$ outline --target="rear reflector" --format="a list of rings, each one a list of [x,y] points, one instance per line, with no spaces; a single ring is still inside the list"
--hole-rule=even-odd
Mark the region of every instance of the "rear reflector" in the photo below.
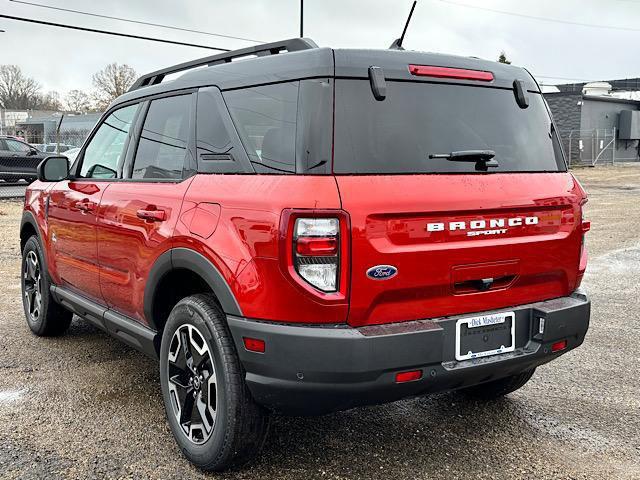
[[[243,342],[246,350],[259,353],[264,353],[266,345],[264,340],[245,337],[243,337]]]
[[[567,345],[567,340],[561,340],[563,341],[559,341],[552,344],[551,349],[552,352],[557,352],[566,349]]]
[[[589,231],[591,227],[591,222],[587,220],[583,220],[581,225],[583,233],[585,233]]]
[[[396,383],[404,383],[418,380],[422,378],[422,370],[415,370],[413,371],[402,372],[396,373],[395,379]]]
[[[412,75],[419,76],[425,76],[439,78],[446,78],[484,81],[488,82],[494,80],[493,72],[445,67],[418,65],[409,65],[409,70]]]

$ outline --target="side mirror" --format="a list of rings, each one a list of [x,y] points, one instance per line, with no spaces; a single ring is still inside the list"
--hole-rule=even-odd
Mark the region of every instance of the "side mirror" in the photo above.
[[[69,161],[67,157],[61,156],[48,156],[38,165],[37,170],[38,180],[45,182],[56,182],[68,178],[69,174]]]
[[[38,153],[37,149],[33,148],[30,148],[30,150],[28,154],[30,156],[37,155]]]

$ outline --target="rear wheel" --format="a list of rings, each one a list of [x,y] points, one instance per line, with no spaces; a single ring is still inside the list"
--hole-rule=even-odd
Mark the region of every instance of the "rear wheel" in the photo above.
[[[268,427],[268,416],[266,411],[254,402],[244,381],[244,373],[236,352],[231,335],[226,325],[226,317],[211,295],[195,295],[181,300],[172,310],[163,333],[160,356],[160,377],[167,418],[176,441],[187,458],[201,469],[218,471],[246,463],[258,454],[265,440]]]
[[[501,397],[517,390],[525,385],[531,378],[536,370],[534,368],[515,375],[461,389],[458,392],[468,397],[483,400],[492,400]]]
[[[50,283],[46,269],[44,265],[43,256],[37,236],[33,235],[27,241],[23,250],[21,284],[23,305],[27,322],[33,333],[39,336],[55,336],[64,333],[68,328],[72,319],[72,313],[65,309],[55,302],[50,293]]]

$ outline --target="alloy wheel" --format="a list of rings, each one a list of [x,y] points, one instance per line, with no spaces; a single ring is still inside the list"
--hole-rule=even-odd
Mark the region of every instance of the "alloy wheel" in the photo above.
[[[42,306],[42,281],[41,270],[38,258],[36,252],[32,250],[27,253],[24,264],[23,271],[23,280],[24,284],[23,293],[25,300],[29,317],[32,322],[37,322],[40,318]]]
[[[213,432],[216,420],[217,398],[215,369],[212,355],[202,333],[194,325],[186,324],[181,326],[175,331],[169,348],[167,368],[168,387],[170,399],[170,408],[184,435],[193,443],[200,444],[206,442]]]

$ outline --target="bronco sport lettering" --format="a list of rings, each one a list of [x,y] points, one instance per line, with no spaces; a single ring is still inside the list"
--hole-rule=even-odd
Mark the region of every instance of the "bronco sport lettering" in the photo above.
[[[446,223],[442,222],[428,223],[425,229],[429,232],[436,232],[448,230],[453,231],[459,230],[464,231],[469,229],[474,230],[483,230],[467,232],[468,236],[486,235],[495,234],[505,234],[508,230],[504,226],[515,227],[526,225],[538,225],[539,219],[537,216],[523,217],[501,218],[486,220],[473,220],[469,222],[457,221]],[[494,230],[484,230],[488,227]]]

